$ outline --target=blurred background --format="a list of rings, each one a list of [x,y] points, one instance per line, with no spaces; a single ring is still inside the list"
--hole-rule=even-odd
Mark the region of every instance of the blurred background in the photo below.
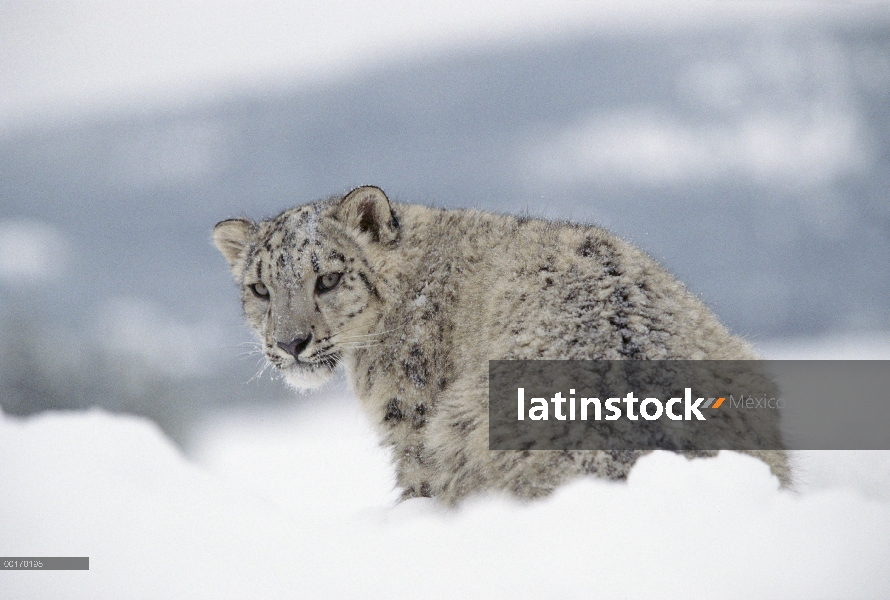
[[[163,0],[150,3],[0,1],[0,407],[12,415],[95,406],[149,416],[186,449],[193,430],[215,413],[232,407],[291,403],[295,396],[261,369],[226,264],[209,239],[218,220],[243,215],[256,219],[366,183],[382,186],[394,201],[519,213],[597,223],[638,244],[675,273],[735,331],[770,356],[820,346],[887,352],[890,340],[890,9],[884,2],[491,2],[458,0],[447,5],[401,1],[182,3]]]

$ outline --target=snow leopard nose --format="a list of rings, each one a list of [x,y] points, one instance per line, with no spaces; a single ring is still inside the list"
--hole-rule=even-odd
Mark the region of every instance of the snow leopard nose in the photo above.
[[[308,333],[297,337],[287,343],[281,342],[277,342],[277,346],[295,358],[307,347],[312,338],[312,334]]]

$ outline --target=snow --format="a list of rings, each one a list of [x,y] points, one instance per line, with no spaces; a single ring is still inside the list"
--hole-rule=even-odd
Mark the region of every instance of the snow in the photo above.
[[[625,484],[580,479],[544,501],[525,504],[500,496],[478,497],[451,511],[426,498],[397,503],[391,468],[359,406],[339,382],[318,394],[299,397],[290,406],[233,412],[203,426],[187,458],[149,420],[95,410],[84,413],[47,413],[25,420],[0,416],[0,556],[90,556],[90,571],[3,572],[3,597],[128,598],[459,597],[860,598],[888,597],[890,588],[890,452],[812,452],[799,454],[797,491],[781,490],[763,462],[736,453],[722,453],[716,459],[691,461],[659,451],[640,460]]]

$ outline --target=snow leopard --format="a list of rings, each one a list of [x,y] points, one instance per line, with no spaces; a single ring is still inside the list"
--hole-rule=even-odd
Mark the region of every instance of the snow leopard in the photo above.
[[[214,226],[213,241],[227,261],[239,287],[245,318],[261,339],[264,356],[294,389],[317,388],[342,367],[350,387],[391,453],[402,498],[432,497],[451,505],[479,492],[507,493],[525,499],[546,496],[563,483],[585,474],[622,481],[643,450],[581,450],[547,451],[497,450],[489,449],[488,360],[591,359],[638,360],[667,359],[755,359],[755,354],[744,340],[731,334],[693,293],[641,250],[600,227],[465,209],[444,209],[392,202],[379,187],[365,185],[346,194],[302,205],[258,223],[245,218],[227,219]],[[785,450],[748,452],[764,460],[782,484],[789,484],[791,472]]]

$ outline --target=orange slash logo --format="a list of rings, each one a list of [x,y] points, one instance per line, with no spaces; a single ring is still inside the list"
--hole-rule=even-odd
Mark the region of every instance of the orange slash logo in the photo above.
[[[709,398],[703,407],[704,408],[709,408],[716,409],[720,407],[725,400],[725,397],[721,397],[719,398]]]

